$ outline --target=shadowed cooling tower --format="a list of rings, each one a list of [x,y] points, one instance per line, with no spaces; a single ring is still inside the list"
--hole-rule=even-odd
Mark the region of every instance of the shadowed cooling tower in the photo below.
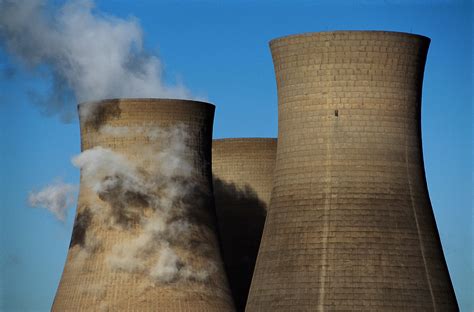
[[[211,144],[214,106],[206,103],[182,100],[150,99],[117,99],[79,105],[81,127],[82,153],[72,161],[81,168],[81,181],[77,212],[66,264],[53,305],[52,311],[234,311],[233,304],[223,266],[217,240],[211,174]]]
[[[272,185],[272,181],[276,152],[277,140],[273,138],[234,138],[213,140],[212,155],[212,166],[214,182],[214,193],[218,225],[224,262],[238,312],[244,311],[266,214],[266,209],[269,203]]]
[[[247,311],[454,311],[458,308],[439,239],[426,184],[422,153],[420,120],[422,84],[426,56],[430,40],[423,36],[390,32],[344,31],[295,35],[272,40],[270,44],[276,74],[279,106],[279,134],[272,194],[247,305]]]

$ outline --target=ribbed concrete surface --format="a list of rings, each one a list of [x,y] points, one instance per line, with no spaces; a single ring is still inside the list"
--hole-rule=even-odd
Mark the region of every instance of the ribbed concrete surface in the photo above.
[[[106,208],[106,204],[89,187],[85,186],[81,175],[81,184],[75,226],[65,267],[52,309],[54,311],[233,311],[234,309],[220,254],[216,233],[214,206],[211,185],[211,143],[214,106],[206,103],[180,100],[128,99],[130,100],[107,100],[100,103],[92,119],[81,119],[81,129],[82,151],[99,146],[121,153],[133,163],[141,164],[143,148],[161,143],[144,134],[168,129],[177,125],[184,125],[189,138],[182,152],[190,158],[197,171],[195,178],[201,182],[200,189],[186,195],[183,201],[193,198],[189,215],[179,216],[199,230],[200,236],[196,234],[188,246],[177,246],[176,249],[179,254],[188,258],[192,265],[214,264],[209,277],[203,280],[193,279],[180,279],[165,283],[159,282],[152,282],[141,272],[135,273],[113,270],[107,264],[107,257],[114,246],[129,241],[131,237],[135,237],[142,231],[141,224],[132,224],[128,227],[111,226],[106,222],[100,222],[90,214],[91,210],[99,211]],[[89,238],[100,238],[101,244],[98,249],[84,254],[83,241]],[[125,137],[102,132],[105,126],[112,127],[117,132],[124,127],[134,135]],[[142,207],[145,212],[150,207]],[[80,111],[86,108],[81,104]]]
[[[212,163],[214,183],[214,194],[224,261],[231,288],[238,311],[243,311],[245,306],[262,233],[267,207],[269,203],[272,185],[272,178],[275,163],[277,140],[273,138],[234,138],[213,140],[212,153]]]
[[[420,129],[420,108],[424,67],[430,39],[421,36],[389,32],[342,32],[311,33],[280,38],[270,42],[277,80],[279,108],[279,134],[273,190],[247,306],[248,311],[457,311],[457,305],[441,246],[428,194],[423,163]]]

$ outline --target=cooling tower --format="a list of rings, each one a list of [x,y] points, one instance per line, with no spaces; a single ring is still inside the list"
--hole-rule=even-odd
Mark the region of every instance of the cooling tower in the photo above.
[[[218,246],[211,174],[211,145],[214,105],[195,101],[155,99],[117,99],[79,105],[82,153],[72,161],[81,168],[81,182],[76,217],[67,259],[58,290],[52,307],[52,311],[234,311],[233,304]]]
[[[214,182],[214,192],[219,231],[224,262],[234,299],[238,311],[244,311],[259,246],[267,208],[270,198],[272,183],[273,171],[275,163],[277,140],[273,138],[234,138],[213,140],[212,153],[212,166]]]
[[[277,81],[279,116],[279,134],[272,194],[247,305],[247,311],[454,311],[458,309],[443,253],[428,193],[423,162],[420,120],[423,73],[430,39],[418,35],[377,31],[343,31],[294,35],[270,41]]]

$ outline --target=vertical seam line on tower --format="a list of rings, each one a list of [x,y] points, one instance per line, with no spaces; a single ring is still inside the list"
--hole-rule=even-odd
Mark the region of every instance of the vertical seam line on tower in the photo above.
[[[325,196],[323,215],[323,236],[322,238],[323,246],[321,262],[321,269],[319,277],[319,290],[318,307],[318,311],[324,311],[324,300],[326,283],[327,269],[327,256],[328,250],[327,250],[329,231],[329,215],[331,207],[332,188],[331,185],[331,156],[332,152],[331,147],[331,140],[327,140],[326,145],[326,150],[327,154],[326,159],[326,169],[325,173],[327,181],[326,182],[327,187],[325,191],[326,198]],[[331,125],[330,130],[331,132],[328,138],[333,136],[333,128]],[[313,182],[311,180],[311,195],[313,196],[312,192]],[[313,198],[313,204],[314,202],[314,196]]]
[[[405,129],[404,133],[405,139],[405,164],[410,197],[410,203],[414,217],[417,230],[418,241],[420,246],[420,250],[422,257],[424,265],[424,269],[430,293],[434,311],[437,311],[435,300],[431,283],[427,266],[424,249],[421,237],[420,229],[417,215],[415,207],[413,203],[414,201],[413,197],[412,188],[408,165],[408,141],[406,125],[405,124]]]

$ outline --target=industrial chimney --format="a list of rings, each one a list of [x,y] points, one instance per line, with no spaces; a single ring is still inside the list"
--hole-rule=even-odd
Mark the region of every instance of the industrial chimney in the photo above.
[[[247,305],[247,311],[327,311],[331,310],[360,311],[458,311],[457,304],[444,257],[428,193],[423,162],[420,120],[423,73],[430,39],[419,35],[378,31],[342,31],[294,35],[270,41],[276,75],[279,105],[279,134],[272,194]]]
[[[236,306],[238,311],[244,310],[260,242],[267,208],[270,198],[275,161],[277,141],[275,138],[234,138],[213,140],[212,153],[212,163],[215,203],[224,262]]]
[[[72,161],[81,168],[81,182],[76,217],[67,259],[58,290],[52,307],[53,311],[233,311],[234,307],[221,258],[217,239],[211,175],[211,146],[214,106],[203,102],[167,99],[115,99],[79,105],[82,153]]]

